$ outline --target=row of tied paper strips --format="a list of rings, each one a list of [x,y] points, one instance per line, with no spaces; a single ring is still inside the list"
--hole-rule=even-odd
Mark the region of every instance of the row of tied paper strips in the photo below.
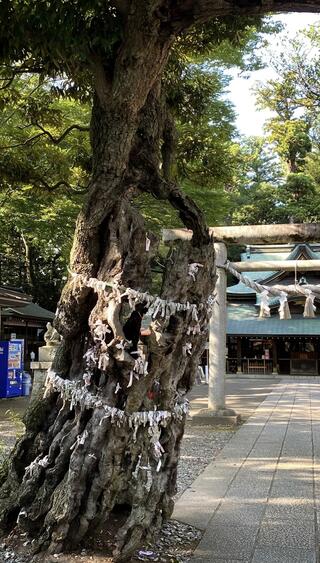
[[[208,318],[211,313],[214,300],[212,296],[209,297],[206,304],[179,303],[154,296],[149,293],[121,287],[115,282],[106,282],[93,278],[88,278],[80,274],[72,273],[72,282],[74,290],[81,289],[85,287],[92,288],[97,293],[105,293],[107,299],[113,298],[117,303],[121,303],[123,298],[127,299],[130,307],[133,311],[138,303],[143,303],[152,319],[159,317],[167,319],[173,314],[186,311],[186,333],[189,337],[207,331],[207,324],[202,330],[199,321],[199,311],[204,309]],[[89,386],[91,382],[92,367],[97,367],[103,371],[107,369],[110,360],[109,353],[110,347],[114,345],[118,349],[124,351],[130,347],[131,343],[124,338],[116,338],[105,344],[106,334],[111,332],[109,327],[102,320],[98,318],[93,329],[93,338],[95,345],[87,350],[84,357],[88,366],[83,376],[85,385]],[[138,379],[148,374],[148,363],[141,349],[130,353],[136,355],[135,361],[129,377],[127,388],[132,386],[134,378]],[[189,264],[189,275],[194,280],[201,264]],[[181,349],[185,357],[192,354],[192,342],[186,342]],[[116,394],[121,390],[119,382],[114,390]]]
[[[86,386],[81,386],[79,382],[66,380],[57,375],[54,371],[50,370],[47,375],[45,397],[50,391],[58,391],[62,399],[69,402],[71,411],[77,405],[84,409],[101,409],[100,426],[107,420],[118,426],[126,425],[133,430],[133,442],[135,442],[139,428],[148,426],[148,432],[154,453],[154,457],[158,460],[157,471],[161,469],[161,459],[164,451],[160,441],[161,427],[165,427],[170,420],[182,420],[188,412],[189,404],[187,398],[176,403],[172,411],[162,410],[140,411],[129,413],[115,407],[108,405],[103,398],[98,395],[91,393]],[[76,442],[70,447],[75,450],[79,445],[84,445],[89,436],[88,432],[85,429],[82,434],[77,437]],[[43,465],[43,461],[40,457],[37,461],[38,465]],[[46,459],[46,465],[50,465],[50,460]]]

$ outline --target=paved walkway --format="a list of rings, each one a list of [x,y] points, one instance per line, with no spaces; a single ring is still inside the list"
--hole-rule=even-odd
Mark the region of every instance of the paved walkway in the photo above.
[[[226,403],[228,407],[234,409],[237,413],[241,413],[242,420],[246,420],[279,382],[280,381],[274,379],[260,378],[232,377],[228,377],[225,384],[226,390]],[[192,415],[201,409],[207,408],[208,404],[208,385],[200,384],[193,387],[188,396],[191,402],[191,413]]]
[[[263,563],[314,563],[318,561],[319,542],[318,529],[320,517],[320,383],[310,380],[283,380],[267,397],[221,452],[215,461],[209,465],[177,502],[173,518],[194,525],[204,531],[203,537],[190,563],[228,562]]]

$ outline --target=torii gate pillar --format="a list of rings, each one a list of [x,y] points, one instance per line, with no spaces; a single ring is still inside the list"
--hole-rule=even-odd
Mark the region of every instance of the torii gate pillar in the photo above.
[[[226,362],[225,358],[226,344],[227,304],[226,300],[227,278],[225,270],[221,268],[217,268],[217,279],[215,289],[215,301],[209,327],[209,375],[208,408],[203,409],[193,417],[194,424],[205,424],[235,422],[237,421],[237,415],[233,410],[226,407],[225,400],[225,388]],[[224,264],[227,260],[227,249],[225,243],[214,243],[216,264]]]
[[[217,278],[215,290],[216,297],[210,321],[209,330],[209,379],[208,402],[208,409],[218,413],[224,411],[225,407],[225,356],[224,352],[226,349],[226,316],[227,312],[226,299],[226,293],[227,283],[225,270],[219,268],[217,271]],[[216,264],[224,264],[227,259],[227,251],[225,243],[214,243]]]

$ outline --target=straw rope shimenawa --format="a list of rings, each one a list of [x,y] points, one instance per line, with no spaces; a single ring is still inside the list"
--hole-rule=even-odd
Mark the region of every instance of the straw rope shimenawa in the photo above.
[[[228,262],[224,264],[220,264],[216,266],[225,270],[234,276],[242,283],[256,292],[262,295],[260,310],[260,317],[266,317],[270,316],[270,309],[268,305],[269,296],[278,297],[280,302],[279,312],[281,320],[290,319],[291,317],[288,304],[288,296],[305,296],[306,298],[305,306],[303,315],[307,318],[311,318],[315,317],[315,312],[316,308],[314,304],[315,297],[320,297],[320,285],[313,285],[309,284],[299,285],[296,281],[294,285],[281,285],[267,286],[259,283],[251,279],[239,272]]]

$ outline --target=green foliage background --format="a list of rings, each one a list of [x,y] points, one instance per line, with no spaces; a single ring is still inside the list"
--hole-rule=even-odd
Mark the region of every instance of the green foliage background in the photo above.
[[[14,13],[7,12],[7,25],[1,29],[0,70],[0,254],[1,284],[18,286],[31,293],[37,302],[54,310],[66,273],[76,216],[84,200],[91,169],[91,152],[88,132],[92,93],[87,55],[92,48],[110,62],[119,39],[120,28],[112,6],[101,1],[76,3],[79,13],[75,14],[74,1],[58,2],[55,10],[52,3],[16,0]],[[177,127],[177,139],[171,175],[205,212],[208,224],[246,224],[297,221],[318,221],[320,217],[320,139],[319,130],[320,85],[319,28],[311,27],[302,38],[291,41],[290,50],[271,61],[279,77],[257,88],[258,108],[272,110],[272,116],[266,124],[266,136],[259,138],[241,138],[236,130],[234,110],[226,95],[230,83],[229,68],[236,66],[244,72],[261,67],[259,54],[269,35],[281,28],[268,18],[225,18],[196,28],[176,41],[163,80],[164,93]],[[182,226],[172,207],[145,195],[141,195],[133,201],[144,215],[148,228],[160,236],[162,228]],[[32,58],[25,48],[24,34],[30,34],[36,23],[40,32],[30,39]],[[312,47],[312,57],[306,58],[305,46],[307,40]],[[42,40],[53,26],[57,32],[46,41]],[[19,29],[19,21],[24,22],[24,29]],[[14,23],[15,41],[11,41]]]

